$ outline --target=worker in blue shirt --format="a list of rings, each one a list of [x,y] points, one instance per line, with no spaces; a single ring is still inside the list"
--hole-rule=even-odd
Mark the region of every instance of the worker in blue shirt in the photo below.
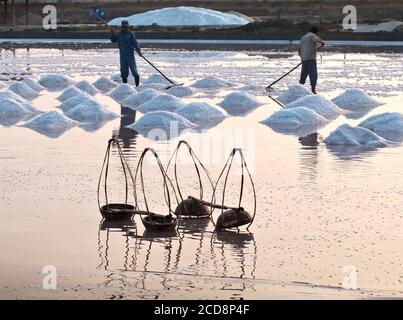
[[[129,24],[127,20],[123,20],[121,23],[121,31],[117,33],[114,32],[113,28],[110,29],[112,34],[111,39],[112,43],[117,43],[119,48],[120,58],[120,69],[122,81],[123,83],[127,83],[127,81],[129,74],[129,68],[135,80],[136,86],[139,86],[140,78],[137,69],[134,54],[134,49],[141,57],[142,55],[141,50],[134,33],[129,30]]]

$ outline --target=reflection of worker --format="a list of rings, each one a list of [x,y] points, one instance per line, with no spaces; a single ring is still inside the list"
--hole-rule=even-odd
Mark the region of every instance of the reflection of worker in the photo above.
[[[316,88],[318,76],[317,69],[317,60],[316,62],[317,54],[317,50],[325,46],[325,43],[317,35],[319,31],[317,27],[312,27],[310,32],[305,35],[300,41],[299,52],[302,62],[302,67],[300,81],[301,84],[305,84],[306,80],[309,74],[309,76],[313,94],[316,94]]]
[[[127,83],[127,81],[129,74],[129,68],[135,80],[137,87],[139,84],[140,78],[137,69],[134,54],[134,49],[141,57],[142,54],[138,43],[134,33],[129,30],[129,24],[127,20],[123,20],[121,23],[121,31],[118,33],[114,33],[114,29],[110,28],[112,34],[111,39],[112,43],[117,43],[119,48],[120,58],[120,67],[121,75],[123,83]]]

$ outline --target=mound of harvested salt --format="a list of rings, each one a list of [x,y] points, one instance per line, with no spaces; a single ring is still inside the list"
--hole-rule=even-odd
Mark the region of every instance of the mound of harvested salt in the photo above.
[[[377,107],[381,105],[381,103],[371,97],[361,89],[347,89],[346,91],[335,98],[331,101],[342,109],[349,110],[354,112],[358,112],[364,110],[370,110]]]
[[[57,74],[48,74],[44,76],[37,82],[41,85],[51,91],[57,91],[62,90],[73,84],[74,82],[72,79],[66,76]]]
[[[367,129],[359,127],[351,127],[348,123],[340,126],[327,137],[324,141],[326,145],[333,146],[349,146],[364,147],[373,148],[389,146],[390,142],[371,131]]]
[[[178,97],[184,97],[192,95],[195,91],[193,88],[185,86],[176,86],[171,88],[166,92],[169,94]]]
[[[298,85],[293,85],[289,86],[287,90],[280,95],[278,96],[277,100],[286,105],[299,99],[305,96],[309,95],[313,95],[313,93],[307,89],[307,88],[300,84],[296,84]]]
[[[136,92],[136,90],[129,84],[121,84],[112,91],[108,94],[108,95],[116,101],[118,102],[122,102],[124,100],[130,95]]]
[[[14,92],[23,98],[27,100],[31,100],[35,99],[38,95],[38,92],[32,89],[26,84],[22,82],[16,82],[11,85],[10,84],[9,90],[13,91]]]
[[[135,89],[139,92],[148,89],[153,89],[157,91],[162,91],[166,89],[167,87],[167,85],[166,84],[156,83],[150,83],[146,84],[142,84],[140,85]]]
[[[0,100],[8,98],[22,103],[27,102],[24,98],[14,92],[10,90],[2,90],[4,91],[0,91]]]
[[[175,111],[185,106],[186,104],[180,99],[174,96],[167,94],[161,93],[156,97],[145,103],[136,108],[136,110],[140,111],[142,113],[148,113],[154,111],[168,111],[170,112]]]
[[[206,128],[214,126],[223,121],[226,116],[225,112],[216,107],[204,102],[192,102],[181,108],[177,110],[177,114],[187,119],[200,127]]]
[[[270,127],[275,131],[280,133],[291,134],[302,136],[304,136],[314,132],[330,122],[322,116],[315,112],[309,109],[301,107],[294,107],[296,108],[282,109],[274,113],[268,118],[261,122]]]
[[[244,91],[236,91],[238,92],[233,92],[227,95],[219,104],[222,108],[226,110],[228,114],[236,116],[244,115],[250,112],[262,104],[262,103],[248,93]]]
[[[147,79],[142,82],[145,84],[157,83],[161,84],[168,85],[171,83],[169,81],[165,79],[162,75],[158,74],[152,74],[152,75],[147,78]]]
[[[46,130],[65,130],[73,127],[78,125],[79,123],[67,117],[56,111],[52,110],[39,115],[22,125],[22,126],[34,129],[38,128]]]
[[[393,141],[403,141],[403,114],[396,112],[387,112],[370,117],[359,124],[358,126],[364,128],[368,129],[385,139]]]
[[[8,85],[4,82],[0,80],[0,89],[6,88],[7,86]]]
[[[93,83],[94,87],[103,92],[108,92],[118,86],[118,85],[119,84],[112,80],[102,76]]]
[[[76,87],[81,90],[84,91],[93,96],[99,92],[97,88],[93,85],[87,81],[86,80],[82,80],[75,84]]]
[[[230,83],[220,79],[214,76],[208,76],[204,78],[197,81],[191,85],[191,86],[195,88],[208,89],[216,89],[232,87],[234,85]]]
[[[325,118],[330,120],[334,120],[341,114],[345,113],[345,111],[332,102],[320,95],[307,95],[293,102],[286,105],[285,107],[286,109],[298,107],[304,107],[313,111],[321,115]]]
[[[65,101],[71,98],[81,94],[83,91],[79,89],[75,86],[71,86],[67,88],[56,98],[60,101]]]
[[[39,92],[45,89],[43,86],[42,86],[35,80],[33,78],[27,77],[22,82],[29,86],[32,89],[38,92]]]
[[[70,110],[75,107],[81,103],[85,101],[96,101],[94,97],[85,92],[81,92],[80,94],[70,98],[66,100],[59,106],[57,107],[59,108],[64,112],[66,112]]]
[[[23,115],[31,113],[37,112],[39,111],[32,106],[26,103],[24,103],[8,98],[0,98],[0,117],[19,117]]]
[[[130,108],[136,110],[136,108],[145,103],[160,95],[160,93],[153,89],[146,89],[139,92],[134,93],[130,95],[124,100],[121,103],[122,106]]]
[[[86,100],[81,103],[75,107],[66,112],[65,115],[70,118],[80,122],[89,122],[107,120],[113,119],[120,116],[107,109],[96,101],[94,100]]]

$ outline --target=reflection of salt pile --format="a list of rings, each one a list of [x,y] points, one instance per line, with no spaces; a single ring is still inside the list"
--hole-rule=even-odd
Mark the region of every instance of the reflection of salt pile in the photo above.
[[[167,94],[161,93],[161,94],[136,108],[139,112],[144,113],[148,113],[154,111],[171,111],[169,112],[175,111],[185,106],[185,103],[180,99],[174,96]]]
[[[370,110],[379,106],[381,103],[372,98],[361,89],[347,89],[346,91],[332,100],[336,105],[343,109],[348,110],[355,112],[366,110]]]
[[[284,104],[288,104],[308,95],[312,95],[312,92],[307,89],[307,88],[300,84],[296,85],[293,85],[289,86],[287,91],[283,92],[282,94],[278,96],[277,100]]]
[[[92,96],[85,92],[83,92],[78,95],[70,98],[66,100],[59,106],[57,107],[64,111],[65,112],[69,111],[70,110],[81,103],[85,101],[95,101],[95,100]]]
[[[33,79],[29,77],[26,77],[22,82],[29,86],[32,89],[38,92],[39,92],[45,89],[45,88],[38,83],[38,82]]]
[[[36,98],[38,96],[38,92],[32,89],[26,84],[22,82],[16,82],[11,85],[10,84],[9,90],[13,91],[14,92],[23,98],[28,100],[32,100]]]
[[[192,84],[192,87],[196,88],[207,89],[214,89],[227,88],[233,86],[231,83],[225,81],[218,78],[214,76],[208,76],[204,78],[199,80]]]
[[[20,102],[13,99],[7,98],[0,98],[0,117],[19,117],[26,114],[38,112],[35,108],[27,103]]]
[[[162,75],[158,74],[152,74],[152,75],[147,78],[147,79],[143,81],[144,84],[148,84],[155,83],[163,84],[167,85],[170,84]]]
[[[200,127],[206,128],[211,127],[221,122],[227,116],[224,112],[220,110],[216,107],[204,102],[195,102],[187,104],[187,105],[177,110],[177,114],[187,119]]]
[[[347,146],[364,147],[371,148],[384,147],[389,145],[390,143],[386,140],[373,132],[367,129],[359,127],[351,127],[348,123],[340,126],[328,136],[325,140],[326,145],[333,146]]]
[[[80,95],[83,91],[74,86],[71,86],[67,88],[56,98],[60,101],[65,101],[75,96]]]
[[[396,112],[387,112],[370,117],[359,124],[359,126],[370,130],[380,136],[388,140],[395,141],[403,141],[403,114]]]
[[[336,105],[332,102],[320,95],[307,95],[293,102],[286,105],[285,107],[286,109],[298,107],[304,107],[313,111],[314,111],[322,116],[327,119],[332,120],[336,119],[339,115],[345,113],[345,111],[341,109]]]
[[[118,102],[122,102],[124,100],[130,95],[136,92],[136,90],[129,84],[120,84],[119,86],[115,88],[112,92],[109,93],[109,96]]]
[[[152,89],[145,89],[145,90],[129,95],[126,99],[121,102],[122,106],[134,109],[160,95],[156,90]]]
[[[66,116],[77,121],[82,122],[88,122],[104,120],[109,120],[118,117],[118,115],[108,110],[103,106],[94,100],[86,100],[76,106],[65,113]]]
[[[66,76],[57,74],[48,74],[44,76],[37,82],[41,85],[51,91],[57,91],[62,90],[66,88],[74,83],[73,80]]]
[[[78,122],[68,118],[58,112],[53,110],[39,115],[22,125],[32,129],[51,130],[66,130],[78,125]]]
[[[98,91],[96,87],[87,81],[86,80],[82,80],[75,84],[76,87],[81,90],[84,91],[93,96],[98,93]]]
[[[238,92],[233,92],[227,95],[219,104],[222,108],[226,110],[228,114],[233,115],[245,115],[259,106],[263,104],[248,93],[244,91],[236,91]]]
[[[195,90],[190,87],[184,86],[176,86],[171,88],[166,92],[169,94],[178,97],[184,97],[189,96],[193,94]]]
[[[108,92],[113,89],[117,87],[119,85],[114,81],[112,80],[102,76],[93,83],[94,87],[103,92]]]

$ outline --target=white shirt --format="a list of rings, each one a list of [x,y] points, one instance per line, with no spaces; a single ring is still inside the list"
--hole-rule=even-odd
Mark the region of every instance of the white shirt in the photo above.
[[[309,33],[302,37],[300,41],[299,54],[301,58],[302,61],[309,60],[315,60],[317,56],[318,43],[319,44],[320,44],[322,40],[315,34],[311,32],[309,32]]]

